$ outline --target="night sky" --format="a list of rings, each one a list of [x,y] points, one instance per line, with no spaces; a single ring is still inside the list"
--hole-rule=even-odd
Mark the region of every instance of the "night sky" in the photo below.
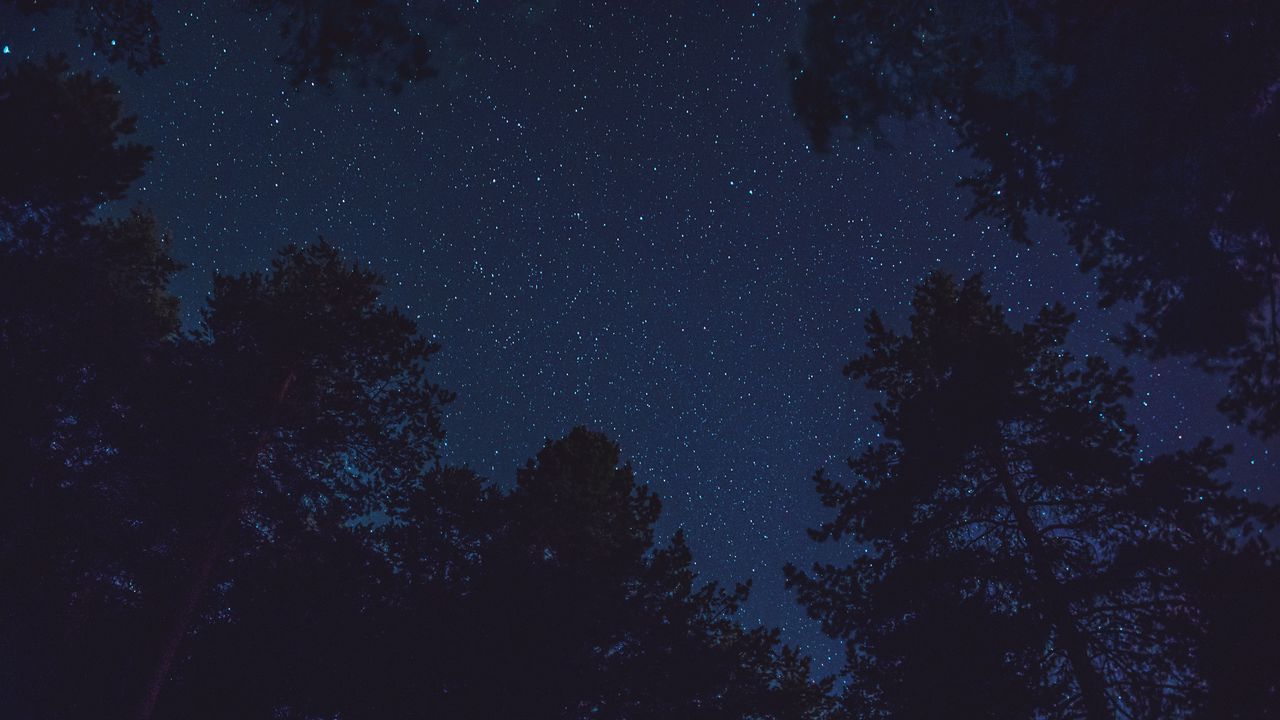
[[[234,272],[263,267],[279,245],[323,237],[387,275],[390,298],[445,346],[435,366],[440,382],[460,395],[447,414],[446,457],[505,484],[542,443],[580,423],[607,432],[666,503],[662,532],[684,526],[704,578],[756,580],[748,620],[775,624],[826,662],[832,652],[781,585],[783,563],[807,564],[824,553],[802,531],[822,517],[808,478],[816,467],[833,467],[874,437],[868,397],[839,371],[863,344],[862,320],[871,307],[901,321],[913,286],[933,269],[985,274],[989,289],[1021,319],[1047,301],[1061,300],[1080,314],[1074,349],[1113,354],[1105,339],[1124,319],[1124,309],[1104,313],[1055,226],[1039,222],[1036,248],[1021,247],[983,219],[965,221],[969,197],[954,185],[970,164],[946,127],[924,123],[893,129],[890,148],[839,146],[833,155],[815,155],[789,107],[783,54],[799,44],[804,3],[700,3],[611,3],[485,2],[462,7],[455,23],[436,27],[440,76],[394,97],[347,87],[290,89],[276,63],[274,25],[215,3],[164,3],[159,9],[168,64],[139,78],[79,52],[53,29],[0,15],[1,63],[70,48],[72,64],[109,73],[121,82],[127,107],[140,115],[139,139],[156,147],[156,159],[132,197],[157,211],[174,233],[177,255],[191,264],[178,286],[192,319],[213,270]],[[1237,445],[1231,476],[1241,489],[1277,501],[1276,454],[1230,428],[1212,408],[1221,384],[1180,364],[1133,361],[1137,396],[1131,405],[1149,455],[1212,434]]]

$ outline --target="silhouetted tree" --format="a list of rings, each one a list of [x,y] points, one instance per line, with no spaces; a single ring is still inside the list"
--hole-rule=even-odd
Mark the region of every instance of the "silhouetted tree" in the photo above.
[[[1280,105],[1274,102],[1280,57],[1273,40],[1280,27],[1280,6],[1263,2],[1100,3],[1015,0],[867,3],[850,0],[822,0],[811,5],[803,52],[793,57],[795,106],[819,147],[827,147],[836,128],[846,126],[857,136],[875,135],[881,118],[944,117],[980,164],[974,176],[963,182],[975,192],[974,212],[996,216],[1019,240],[1028,240],[1026,214],[1043,213],[1063,221],[1085,271],[1097,270],[1103,305],[1136,299],[1140,310],[1122,340],[1130,351],[1195,357],[1204,367],[1230,372],[1231,390],[1221,407],[1231,418],[1266,436],[1280,431],[1280,315],[1276,314],[1280,263],[1276,168],[1280,167]]]
[[[109,80],[84,72],[71,74],[64,59],[50,57],[42,63],[22,62],[7,68],[0,77],[0,197],[0,238],[9,252],[42,253],[41,245],[54,241],[46,236],[57,233],[78,234],[92,211],[105,202],[122,199],[131,184],[140,177],[151,154],[149,147],[125,141],[135,130],[136,118],[123,114],[117,86]]]
[[[32,717],[57,716],[53,708],[64,708],[69,716],[95,711],[131,679],[132,665],[119,663],[118,649],[137,640],[128,636],[139,557],[147,541],[135,524],[147,504],[133,480],[138,448],[152,441],[139,431],[154,390],[152,379],[177,328],[177,301],[165,291],[169,276],[178,267],[168,254],[168,244],[152,216],[136,213],[125,218],[20,242],[0,242],[0,454],[0,572],[6,579],[0,598],[0,690],[11,712]]]
[[[150,716],[166,682],[189,657],[188,641],[239,597],[255,598],[252,568],[309,556],[292,546],[332,548],[332,562],[340,563],[351,521],[394,511],[434,467],[440,405],[451,397],[426,378],[426,363],[437,347],[418,336],[411,320],[378,303],[378,276],[345,263],[326,245],[286,249],[270,273],[218,278],[202,328],[186,340],[176,337],[176,305],[162,290],[173,267],[147,216],[139,216],[105,223],[64,257],[48,246],[36,258],[12,248],[1,266],[12,301],[0,322],[6,371],[4,512],[0,551],[9,585],[2,604],[7,640],[2,666],[14,669],[12,694],[29,701],[32,715],[97,713]],[[241,567],[246,578],[229,586]]]
[[[1199,669],[1206,686],[1206,697],[1202,717],[1241,720],[1267,720],[1280,717],[1280,615],[1275,611],[1280,605],[1280,559],[1275,551],[1261,544],[1252,544],[1235,554],[1206,557],[1190,576],[1190,583],[1206,625],[1205,638],[1199,649]]]
[[[282,43],[279,62],[287,68],[292,86],[312,83],[327,86],[346,78],[361,86],[373,85],[397,93],[407,84],[433,76],[435,71],[430,65],[431,51],[419,25],[425,21],[445,19],[442,4],[431,0],[409,3],[380,0],[253,0],[241,6],[277,26]],[[6,0],[23,15],[67,13],[76,32],[91,44],[92,49],[112,62],[124,61],[131,70],[141,73],[164,63],[160,27],[153,0]]]
[[[90,213],[101,203],[122,198],[131,182],[140,176],[150,149],[123,141],[133,131],[133,119],[123,115],[114,84],[83,73],[69,74],[63,61],[51,59],[42,64],[19,62],[0,77],[0,301],[0,573],[7,579],[0,601],[0,691],[10,712],[26,716],[85,715],[130,683],[133,666],[118,662],[115,653],[129,642],[139,560],[146,542],[135,523],[146,504],[132,482],[136,448],[150,441],[138,431],[154,391],[152,380],[178,330],[178,303],[166,287],[179,266],[170,255],[169,240],[154,217],[140,210],[118,219],[93,220]]]
[[[443,683],[435,705],[442,717],[617,718],[817,718],[823,710],[824,685],[810,681],[807,660],[778,644],[776,631],[742,628],[733,618],[747,593],[746,585],[729,592],[712,583],[696,586],[691,555],[679,532],[666,548],[653,548],[653,525],[661,509],[656,495],[634,481],[630,466],[619,464],[619,448],[602,435],[578,428],[563,439],[548,443],[518,475],[515,489],[502,500],[501,522],[448,623],[442,668],[430,675]]]
[[[335,80],[347,79],[362,87],[371,85],[398,94],[407,84],[434,76],[437,72],[431,65],[431,50],[417,23],[430,19],[440,21],[444,19],[438,6],[431,2],[410,3],[354,1],[314,3],[307,0],[260,0],[255,4],[267,17],[281,16],[280,34],[286,45],[279,60],[289,70],[291,83],[296,87],[309,82],[331,87]]]
[[[377,539],[392,531],[385,525],[362,523],[336,529],[304,524],[292,530],[293,542],[234,558],[218,591],[220,612],[209,615],[191,641],[189,658],[167,691],[160,715],[177,718],[305,718],[320,717],[371,718],[429,716],[444,717],[435,699],[441,692],[440,670],[448,667],[450,648],[440,643],[450,625],[460,622],[455,613],[463,578],[447,576],[446,568],[458,571],[457,550],[467,548],[465,534],[491,517],[483,500],[491,496],[471,473],[447,468],[423,477],[419,489],[433,497],[428,513],[396,531],[410,534],[424,554],[411,563],[388,553]],[[446,521],[443,509],[452,510],[456,516]]]
[[[1199,662],[1214,621],[1200,598],[1199,576],[1237,553],[1240,543],[1264,547],[1259,531],[1275,526],[1276,510],[1239,499],[1213,477],[1225,454],[1207,441],[1189,450],[1143,462],[1122,403],[1130,393],[1128,375],[1094,356],[1078,363],[1063,347],[1072,318],[1061,306],[1047,307],[1021,329],[1012,328],[975,278],[960,284],[935,274],[916,290],[908,335],[893,333],[874,312],[867,322],[867,351],[844,370],[883,396],[875,411],[884,441],[849,461],[857,481],[843,485],[820,472],[815,479],[823,502],[836,516],[812,533],[819,540],[849,539],[861,548],[849,565],[816,565],[810,575],[788,567],[789,581],[829,635],[848,640],[849,708],[864,717],[923,717],[958,711],[966,717],[1167,718],[1192,716],[1210,690]]]
[[[193,337],[180,370],[195,389],[182,405],[202,437],[199,449],[175,441],[161,466],[186,479],[175,513],[183,521],[174,560],[191,571],[172,600],[142,712],[149,717],[165,681],[225,562],[233,555],[290,544],[302,528],[315,525],[330,532],[355,519],[394,508],[435,463],[437,442],[443,437],[439,408],[452,397],[428,379],[426,365],[438,347],[419,336],[412,320],[378,302],[380,278],[372,272],[344,263],[334,248],[322,243],[303,248],[288,246],[267,273],[217,277],[202,327]],[[169,432],[182,437],[181,418]]]
[[[657,499],[618,464],[618,448],[602,436],[579,429],[550,444],[518,475],[517,488],[503,496],[462,468],[443,468],[427,474],[392,520],[350,527],[348,532],[297,531],[300,540],[283,552],[259,553],[236,560],[222,606],[229,608],[194,637],[191,659],[175,682],[167,712],[176,717],[316,717],[565,718],[818,718],[825,710],[827,686],[809,680],[808,660],[777,644],[776,631],[744,629],[732,620],[746,588],[727,594],[714,585],[695,587],[689,550],[679,534],[666,549],[652,549],[652,524],[658,515]]]

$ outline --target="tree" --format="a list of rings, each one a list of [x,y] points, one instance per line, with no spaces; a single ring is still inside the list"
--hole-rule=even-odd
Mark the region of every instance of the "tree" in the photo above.
[[[186,339],[176,336],[176,303],[161,291],[172,261],[155,244],[154,223],[144,215],[102,225],[103,243],[67,258],[48,252],[33,260],[12,252],[2,266],[17,300],[4,324],[7,397],[30,404],[5,406],[7,452],[2,558],[11,585],[2,600],[8,641],[2,664],[11,668],[33,715],[99,711],[152,716],[166,684],[191,658],[191,637],[204,634],[221,610],[252,614],[269,588],[252,588],[253,571],[287,559],[339,563],[361,547],[343,543],[353,521],[395,511],[430,473],[441,435],[440,407],[452,397],[427,379],[427,363],[437,347],[419,336],[411,320],[378,303],[378,276],[342,262],[333,247],[286,248],[270,273],[218,278],[202,328]],[[316,559],[316,548],[328,548],[333,557]],[[131,340],[133,326],[146,342]]]
[[[1020,240],[1028,240],[1026,215],[1040,212],[1062,221],[1086,271],[1097,271],[1103,306],[1136,299],[1140,310],[1122,338],[1125,348],[1154,356],[1190,356],[1207,369],[1229,373],[1231,390],[1220,406],[1232,419],[1267,437],[1280,430],[1280,318],[1277,314],[1277,285],[1280,281],[1280,230],[1274,213],[1280,108],[1274,101],[1280,56],[1271,40],[1280,26],[1280,9],[1268,2],[1105,3],[1016,0],[875,3],[823,0],[811,5],[803,51],[792,58],[794,104],[818,147],[828,147],[837,128],[849,127],[858,138],[876,134],[879,120],[927,115],[945,118],[980,165],[965,183],[974,193],[974,212],[995,216]]]
[[[387,0],[252,0],[245,8],[278,26],[282,48],[278,60],[288,70],[290,83],[295,87],[305,84],[332,85],[335,80],[350,80],[360,86],[374,86],[398,93],[409,83],[432,77],[431,50],[419,24],[421,19],[443,20],[442,10],[435,2],[398,3]],[[153,0],[7,0],[23,15],[67,13],[77,34],[91,44],[93,50],[113,62],[123,61],[131,70],[141,73],[164,64],[160,25]]]
[[[129,69],[139,73],[163,64],[163,58],[159,35],[159,25],[152,0],[6,0],[8,4],[24,15],[45,15],[51,13],[69,13],[72,17],[72,26],[77,35],[88,42],[94,51],[112,62],[124,61]]]
[[[732,618],[746,588],[728,594],[711,584],[696,589],[689,550],[679,534],[667,549],[652,549],[652,524],[657,516],[657,499],[618,464],[618,448],[599,434],[579,429],[549,444],[518,475],[517,488],[503,495],[462,468],[441,468],[425,476],[392,521],[350,529],[355,532],[305,532],[286,550],[238,558],[221,604],[231,610],[208,622],[194,639],[191,659],[174,683],[166,714],[176,717],[402,717],[426,714],[443,718],[525,717],[530,718],[818,718],[825,708],[825,685],[810,681],[807,660],[777,644],[776,631],[742,629]]]
[[[1275,609],[1280,601],[1280,554],[1261,543],[1247,545],[1239,552],[1223,557],[1208,558],[1199,565],[1191,576],[1197,604],[1206,619],[1205,641],[1200,648],[1199,669],[1207,687],[1203,717],[1239,720],[1268,720],[1280,717],[1280,622]]]
[[[412,320],[378,302],[381,277],[357,266],[345,264],[334,247],[323,243],[284,249],[269,272],[217,277],[202,326],[178,353],[176,378],[192,390],[172,390],[183,417],[171,417],[151,477],[185,478],[178,492],[169,491],[168,518],[177,519],[172,560],[191,571],[166,604],[164,632],[156,638],[157,654],[143,704],[142,717],[150,717],[187,636],[209,598],[222,565],[233,557],[288,545],[313,525],[332,533],[356,519],[392,510],[436,462],[436,447],[443,434],[439,409],[453,397],[428,379],[427,363],[439,347],[419,336]]]
[[[125,141],[135,132],[136,118],[123,113],[117,86],[109,79],[93,77],[89,72],[70,73],[64,59],[51,57],[42,63],[20,62],[0,74],[0,171],[0,240],[9,252],[40,252],[39,244],[55,241],[47,236],[56,233],[77,234],[94,209],[105,203],[122,199],[132,183],[140,177],[152,153],[149,147]]]
[[[138,431],[152,396],[151,376],[157,372],[177,327],[177,303],[165,287],[178,266],[169,255],[169,244],[152,215],[137,212],[124,218],[53,234],[25,243],[5,242],[0,252],[0,451],[5,459],[0,474],[0,573],[7,579],[0,600],[0,632],[6,639],[0,654],[0,694],[10,699],[13,713],[49,717],[57,707],[72,715],[95,710],[133,678],[115,653],[135,641],[127,632],[135,627],[136,573],[146,539],[135,524],[147,502],[133,482],[135,450],[153,440]]]
[[[328,244],[286,248],[270,273],[217,277],[203,324],[193,335],[178,333],[178,302],[166,289],[177,269],[157,220],[140,210],[123,219],[95,221],[91,214],[104,203],[121,199],[149,157],[149,148],[124,142],[135,122],[122,112],[115,84],[85,73],[70,74],[62,59],[49,59],[42,65],[23,61],[0,77],[0,126],[11,138],[0,151],[0,274],[5,302],[0,318],[5,466],[0,561],[17,588],[4,599],[14,681],[29,690],[32,714],[84,712],[86,708],[136,706],[143,686],[142,717],[150,717],[187,639],[209,605],[215,581],[234,557],[294,541],[303,527],[339,528],[347,521],[392,509],[433,464],[441,434],[440,407],[452,397],[427,379],[426,363],[438,347],[418,336],[412,320],[378,303],[380,277],[344,262]]]
[[[937,273],[916,289],[909,335],[890,331],[874,312],[867,321],[867,351],[844,369],[883,397],[875,413],[885,439],[849,461],[857,481],[844,485],[819,472],[815,479],[823,502],[836,516],[811,533],[818,540],[850,539],[862,549],[848,565],[816,565],[810,574],[788,567],[788,582],[830,635],[847,640],[851,686],[845,700],[853,711],[875,717],[924,716],[965,707],[965,716],[1074,718],[1191,717],[1210,689],[1197,661],[1206,646],[1210,614],[1199,600],[1198,576],[1237,554],[1241,543],[1262,547],[1261,531],[1275,527],[1276,509],[1239,499],[1214,477],[1226,452],[1206,441],[1191,449],[1143,462],[1122,402],[1130,393],[1128,375],[1094,356],[1079,362],[1063,348],[1072,318],[1061,306],[1047,307],[1021,329],[1011,327],[974,278],[961,283]]]
[[[115,84],[86,73],[71,74],[60,57],[19,63],[0,75],[0,127],[10,139],[0,147],[0,300],[0,346],[4,472],[0,480],[0,566],[9,584],[0,602],[6,646],[0,656],[0,693],[14,700],[13,711],[34,716],[151,715],[170,676],[188,659],[184,645],[207,623],[210,606],[225,599],[230,565],[263,555],[275,559],[319,529],[335,548],[346,522],[393,508],[434,462],[442,405],[452,397],[426,379],[426,363],[437,347],[418,336],[411,320],[377,302],[380,277],[345,265],[331,246],[288,247],[271,273],[215,278],[214,298],[195,334],[179,333],[178,303],[166,286],[179,267],[156,218],[140,210],[120,219],[95,220],[93,214],[106,202],[121,200],[151,155],[149,147],[127,142],[136,121],[123,113]],[[104,6],[81,2],[80,11],[109,13],[122,22],[145,3]]]
[[[435,706],[443,717],[618,718],[817,718],[823,713],[826,685],[809,679],[808,660],[778,645],[776,630],[742,628],[733,618],[748,592],[745,585],[728,592],[713,583],[697,586],[690,552],[679,532],[667,547],[653,548],[653,524],[661,512],[658,497],[634,480],[630,466],[619,464],[619,447],[602,435],[579,427],[562,439],[550,442],[518,473],[516,486],[501,502],[499,524],[455,613],[444,646],[450,649],[439,677],[445,686]],[[491,682],[501,677],[503,692],[493,693]]]
[[[98,204],[122,198],[150,155],[148,147],[126,142],[135,122],[123,113],[114,83],[84,73],[71,74],[62,60],[17,63],[0,76],[0,180],[0,398],[0,454],[0,570],[7,582],[0,600],[0,634],[6,638],[0,657],[0,695],[10,699],[11,711],[29,717],[92,712],[132,679],[129,665],[115,662],[115,652],[131,640],[136,570],[145,542],[135,523],[144,503],[131,481],[133,451],[148,439],[137,431],[153,393],[151,382],[178,330],[178,303],[168,290],[169,279],[182,266],[171,257],[169,239],[154,216],[140,209],[115,219],[96,220],[90,215]]]
[[[475,546],[466,539],[489,520],[492,494],[468,471],[452,468],[424,475],[416,490],[429,505],[411,504],[424,514],[392,524],[362,524],[339,528],[301,527],[291,543],[235,558],[225,574],[218,605],[227,610],[208,617],[191,639],[188,659],[167,689],[160,715],[178,718],[307,718],[316,717],[377,718],[430,715],[441,718],[441,673],[449,670],[450,648],[440,642],[468,607],[460,601],[464,578],[447,574],[463,567],[455,559]],[[395,536],[420,552],[411,559],[387,552],[385,539]],[[486,673],[476,681],[493,682]]]
[[[440,21],[445,18],[433,3],[357,2],[329,2],[319,5],[301,0],[258,0],[254,8],[268,16],[281,15],[280,34],[286,46],[279,59],[289,72],[289,81],[295,88],[308,82],[331,87],[335,80],[347,79],[360,87],[373,86],[398,94],[408,84],[435,76],[438,72],[431,66],[432,52],[418,24],[422,18]]]

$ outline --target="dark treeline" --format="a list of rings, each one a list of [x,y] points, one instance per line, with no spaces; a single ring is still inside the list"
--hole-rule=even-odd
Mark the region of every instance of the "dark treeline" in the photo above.
[[[1230,450],[1209,440],[1168,455],[1144,457],[1124,406],[1131,394],[1128,372],[1066,350],[1073,317],[1058,305],[1015,327],[975,279],[935,274],[917,288],[907,330],[895,331],[871,314],[864,351],[844,371],[878,394],[882,444],[855,450],[848,479],[816,474],[817,491],[832,515],[811,533],[816,541],[844,543],[846,561],[784,570],[802,606],[849,651],[841,681],[813,678],[809,660],[768,628],[746,628],[737,617],[750,586],[698,582],[684,537],[654,538],[661,505],[606,436],[581,427],[536,449],[508,491],[439,455],[450,392],[432,381],[436,350],[408,317],[380,301],[381,277],[324,242],[283,247],[267,271],[217,276],[195,326],[185,328],[168,280],[182,268],[160,219],[142,208],[110,218],[99,212],[143,177],[151,149],[128,141],[136,126],[112,82],[54,60],[11,64],[0,76],[0,364],[0,704],[21,718],[1272,718],[1280,715],[1280,563],[1266,536],[1280,521],[1276,508],[1241,498],[1220,478]],[[944,112],[986,167],[973,182],[980,210],[997,212],[1017,235],[1031,210],[1060,217],[1111,299],[1140,299],[1140,315],[1122,340],[1133,352],[1189,354],[1232,375],[1226,410],[1264,436],[1276,429],[1274,271],[1264,150],[1238,163],[1275,123],[1261,67],[1228,87],[1213,81],[1236,64],[1276,62],[1255,35],[1269,29],[1269,8],[1228,4],[1193,23],[1161,14],[1048,3],[870,5],[827,1],[814,6],[804,53],[795,57],[797,107],[821,143],[838,124],[868,134],[884,116]],[[283,60],[295,85],[346,76],[391,90],[429,75],[428,54],[398,3],[248,3],[283,25]],[[150,3],[13,3],[21,12],[63,12],[95,43],[131,31],[129,66],[142,70],[163,60]],[[1169,118],[1148,107],[1160,144],[1130,144],[1122,123],[1098,122],[1154,99],[1198,110]],[[1174,65],[1134,98],[1127,53]],[[1188,47],[1214,58],[1212,68],[1183,67]],[[1238,123],[1257,135],[1227,142]]]

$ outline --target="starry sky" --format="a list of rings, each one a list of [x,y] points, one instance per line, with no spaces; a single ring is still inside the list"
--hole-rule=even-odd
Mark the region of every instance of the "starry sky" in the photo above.
[[[814,154],[789,108],[784,54],[799,44],[804,2],[614,3],[485,1],[459,5],[454,22],[432,26],[440,76],[394,96],[347,87],[290,89],[275,57],[274,25],[228,8],[227,2],[159,4],[168,64],[139,78],[100,61],[53,26],[0,15],[1,64],[65,49],[73,62],[117,77],[128,109],[140,115],[138,138],[156,148],[156,158],[131,198],[156,210],[174,234],[176,255],[192,265],[177,281],[192,318],[211,274],[264,267],[277,247],[322,236],[386,275],[389,297],[444,346],[436,365],[440,382],[460,395],[446,415],[446,456],[504,484],[543,441],[582,423],[612,435],[636,470],[664,499],[663,535],[684,526],[703,577],[727,581],[755,577],[747,620],[777,625],[834,671],[838,656],[783,588],[781,566],[834,556],[802,532],[822,517],[808,478],[821,465],[840,473],[842,460],[876,438],[867,395],[839,371],[862,347],[864,314],[876,307],[892,322],[904,319],[912,287],[933,269],[985,274],[989,288],[1017,319],[1059,300],[1080,314],[1072,349],[1116,356],[1106,339],[1123,321],[1125,310],[1099,311],[1092,287],[1052,222],[1035,223],[1036,246],[1018,246],[989,221],[964,219],[970,199],[955,183],[972,165],[947,128],[924,121],[889,129],[889,147],[842,145],[831,155]],[[1276,453],[1233,428],[1212,409],[1222,385],[1180,363],[1129,360],[1137,378],[1133,410],[1148,456],[1212,434],[1237,446],[1230,476],[1240,490],[1279,500]]]

